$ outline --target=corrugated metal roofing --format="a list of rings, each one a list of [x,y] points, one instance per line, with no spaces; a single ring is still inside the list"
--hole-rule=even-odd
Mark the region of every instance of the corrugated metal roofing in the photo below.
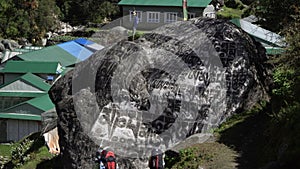
[[[30,46],[22,48],[17,48],[12,51],[6,51],[4,52],[4,56],[1,61],[1,63],[2,63],[17,55],[24,53],[25,53],[37,50],[42,49],[42,47]]]
[[[119,5],[123,5],[140,6],[172,6],[181,7],[182,5],[182,0],[122,0],[117,4]],[[187,5],[189,7],[206,7],[212,1],[210,0],[188,0]]]
[[[284,52],[284,48],[286,45],[284,42],[284,38],[279,35],[275,33],[262,28],[247,21],[243,19],[233,19],[230,21],[242,29],[250,35],[256,40],[262,44],[265,48],[266,49],[266,53],[270,55],[275,55],[280,54]]]
[[[48,94],[46,95],[32,99],[28,101],[25,101],[29,104],[44,111],[47,111],[54,108],[56,106],[52,103],[51,99],[50,99]]]
[[[74,41],[68,41],[70,42],[61,43],[63,44],[58,44],[57,46],[62,48],[62,49],[66,51],[72,55],[76,58],[80,60],[78,61],[82,61],[86,59],[93,54],[93,52],[84,47],[80,45]]]
[[[54,108],[55,106],[50,99],[48,94],[44,94],[43,96],[37,97],[32,99],[18,104],[8,108],[2,111],[3,112],[11,113],[15,113],[16,112],[11,112],[11,110],[16,109],[14,108],[20,107],[27,104],[32,106],[44,112]],[[29,112],[29,114],[35,114],[37,113],[32,112]]]
[[[96,43],[91,41],[90,41],[84,38],[79,38],[74,40],[75,42],[80,44],[84,46],[86,45],[90,45]]]
[[[22,54],[22,52],[14,51],[5,51],[4,54],[3,59],[2,57],[1,63],[2,63],[17,55]]]
[[[276,55],[284,53],[286,51],[282,48],[276,47],[265,47],[266,49],[267,54],[272,55]]]
[[[5,119],[11,119],[26,120],[41,121],[41,116],[37,115],[24,114],[12,113],[0,113],[0,118]]]
[[[31,86],[35,87],[43,91],[47,92],[50,88],[51,86],[49,84],[45,83],[43,79],[31,73],[28,73],[18,78],[11,82],[4,84],[0,86],[0,89],[4,89],[3,88],[8,86],[20,80],[30,85]],[[18,90],[15,90],[15,92],[9,91],[11,92],[6,92],[2,91],[0,92],[0,96],[5,93],[19,93]],[[25,93],[36,93],[38,92],[33,92],[30,91],[26,92],[22,92]],[[22,89],[20,86],[20,90]]]
[[[92,55],[95,51],[100,50],[100,47],[98,50],[99,45],[96,43],[87,40],[83,38],[79,38],[74,40],[62,43],[57,45],[46,47],[42,49],[35,51],[22,54],[18,55],[19,58],[26,61],[38,61],[57,62],[61,63],[62,66],[67,66],[75,64],[86,59]],[[87,41],[88,43],[84,45]],[[94,46],[96,45],[97,47]]]
[[[18,55],[19,58],[26,61],[41,61],[54,62],[58,62],[62,64],[62,66],[66,66],[71,65],[78,62],[79,60],[74,56],[70,53],[60,47],[55,45],[56,46],[51,46],[43,48],[43,49]]]
[[[258,26],[246,21],[242,19],[232,19],[231,22],[232,22],[236,25],[241,28],[246,32],[252,36],[261,40],[265,42],[263,43],[269,44],[273,46],[279,47],[283,47],[287,44],[284,43],[284,38],[277,34],[268,30],[262,28]]]
[[[94,52],[100,50],[104,48],[104,46],[103,46],[91,41],[84,38],[79,38],[73,41],[75,41],[75,42],[85,47]]]
[[[38,97],[45,95],[47,92],[40,93],[32,92],[0,92],[0,96],[3,97],[27,97],[31,98]]]
[[[4,69],[0,70],[0,72],[7,73],[29,73],[27,72],[34,73],[43,73],[58,74],[62,72],[61,65],[57,62],[50,62],[32,61],[8,61],[5,66]]]

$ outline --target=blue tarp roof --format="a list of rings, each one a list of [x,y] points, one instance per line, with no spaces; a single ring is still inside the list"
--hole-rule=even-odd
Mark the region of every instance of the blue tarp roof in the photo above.
[[[91,41],[90,41],[84,38],[77,38],[79,39],[75,39],[74,41],[84,46],[86,45],[90,45],[96,43]]]
[[[75,39],[74,41],[79,44],[87,48],[93,52],[100,50],[104,48],[105,47],[89,40],[82,38],[77,38],[79,39]]]
[[[77,41],[71,41],[63,43],[56,45],[60,47],[78,59],[82,61],[86,59],[93,54],[93,52],[82,46],[77,43],[75,42]]]
[[[57,62],[61,63],[62,66],[67,66],[75,64],[88,58],[94,53],[98,50],[100,50],[99,46],[103,47],[102,46],[98,44],[83,38],[78,38],[80,39],[77,39],[44,48],[36,51],[24,53],[17,56],[20,58],[26,61],[46,61]],[[82,45],[85,44],[87,45]]]

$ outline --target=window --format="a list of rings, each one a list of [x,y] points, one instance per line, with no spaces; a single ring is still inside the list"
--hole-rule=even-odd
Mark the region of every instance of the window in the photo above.
[[[177,13],[175,12],[166,12],[165,15],[165,23],[170,23],[178,21],[177,20]]]
[[[205,12],[205,17],[212,18],[216,18],[216,16],[215,12],[207,12],[206,14]]]
[[[142,22],[142,11],[135,11],[138,18],[138,21],[141,22]],[[131,9],[129,12],[130,13],[130,17],[129,18],[130,22],[133,22],[133,15],[134,17],[133,12]]]
[[[188,19],[196,18],[195,17],[195,13],[188,13]]]
[[[4,84],[4,74],[0,74],[0,85]]]
[[[147,22],[152,23],[159,23],[160,21],[160,12],[147,12]]]

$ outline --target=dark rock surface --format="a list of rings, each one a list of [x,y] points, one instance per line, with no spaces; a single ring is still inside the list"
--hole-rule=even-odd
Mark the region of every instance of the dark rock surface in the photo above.
[[[58,130],[60,138],[61,158],[65,162],[63,168],[93,168],[93,156],[99,145],[113,149],[117,155],[120,168],[146,168],[149,151],[154,147],[158,147],[164,150],[170,149],[187,137],[196,133],[209,133],[212,128],[216,127],[233,114],[238,113],[243,110],[251,108],[253,104],[262,99],[267,99],[268,74],[265,68],[267,59],[264,48],[243,31],[227,21],[210,19],[194,19],[194,20],[166,25],[147,34],[134,42],[123,40],[96,53],[87,60],[77,65],[74,70],[55,83],[49,93],[51,98],[55,104],[58,115]]]
[[[57,114],[55,108],[52,109],[47,111],[41,114],[42,122],[42,128],[41,133],[43,134],[48,132],[52,130],[57,127]]]

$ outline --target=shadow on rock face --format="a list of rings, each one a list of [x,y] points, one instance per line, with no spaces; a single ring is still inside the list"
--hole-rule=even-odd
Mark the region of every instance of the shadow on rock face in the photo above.
[[[254,102],[265,97],[266,90],[263,84],[267,81],[261,76],[265,75],[264,63],[266,59],[265,50],[243,31],[227,21],[210,19],[195,19],[190,21],[171,23],[144,35],[138,40],[131,42],[123,40],[96,53],[87,60],[76,65],[74,70],[55,83],[50,92],[51,98],[56,105],[58,116],[58,128],[63,161],[71,162],[65,164],[65,168],[90,168],[93,164],[92,156],[98,147],[110,147],[117,155],[121,166],[126,163],[139,168],[146,168],[148,156],[153,148],[159,148],[165,151],[194,133],[206,133],[223,122],[226,118],[244,109],[251,107]],[[256,96],[249,102],[248,96]]]

